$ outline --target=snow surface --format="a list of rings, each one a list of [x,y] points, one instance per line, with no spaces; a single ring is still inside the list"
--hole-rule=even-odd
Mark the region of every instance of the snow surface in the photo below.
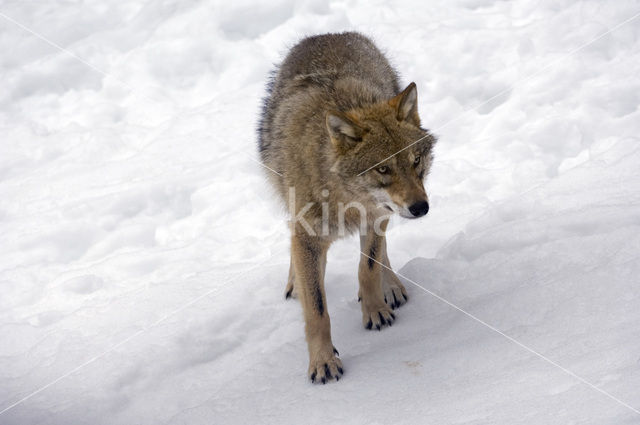
[[[5,2],[0,3],[0,238],[0,424],[383,424],[640,424],[640,48],[640,27],[640,2],[542,2],[481,0],[413,2],[174,1]],[[326,283],[334,340],[345,366],[344,380],[324,386],[311,385],[306,378],[307,356],[300,305],[282,298],[288,270],[288,238],[284,214],[274,200],[256,160],[254,131],[267,73],[295,41],[304,35],[352,29],[369,34],[386,52],[406,82],[417,81],[422,120],[440,136],[429,186],[432,210],[419,221],[393,220],[388,253],[401,274],[505,334],[499,334],[407,281],[410,298],[393,327],[377,333],[362,329],[357,294],[358,243],[354,237],[337,243],[330,252]],[[549,359],[555,366],[512,341],[506,335]]]

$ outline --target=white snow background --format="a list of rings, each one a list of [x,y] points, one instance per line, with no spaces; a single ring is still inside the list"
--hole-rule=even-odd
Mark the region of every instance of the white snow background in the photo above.
[[[0,10],[0,424],[640,424],[640,30],[640,1],[559,1],[301,1],[4,1]],[[330,251],[326,284],[334,340],[345,366],[344,380],[313,386],[306,377],[308,357],[299,302],[284,300],[289,240],[284,214],[257,163],[255,128],[268,73],[301,36],[355,29],[371,36],[399,70],[403,83],[417,82],[422,120],[440,137],[428,186],[432,210],[421,220],[394,219],[388,236],[391,264],[425,290],[405,280],[411,297],[392,328],[374,332],[363,329],[357,295],[358,242],[355,237],[336,243]],[[464,313],[425,291],[430,291],[468,313]]]

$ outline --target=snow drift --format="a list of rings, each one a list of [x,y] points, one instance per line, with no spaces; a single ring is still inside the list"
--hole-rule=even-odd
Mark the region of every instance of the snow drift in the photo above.
[[[496,2],[492,0],[387,3],[294,1],[282,0],[266,4],[193,0],[177,2],[5,2],[0,9],[0,73],[3,83],[0,104],[0,424],[315,423],[620,424],[640,422],[639,264],[640,240],[640,108],[640,9],[637,2]],[[347,238],[330,250],[326,286],[335,342],[345,366],[345,377],[337,384],[315,387],[306,381],[306,352],[299,304],[282,300],[288,268],[288,239],[284,213],[276,207],[255,157],[255,126],[267,73],[297,39],[307,34],[355,29],[367,33],[386,51],[405,82],[416,81],[422,119],[440,138],[428,183],[432,210],[420,221],[393,220],[388,242],[391,261],[407,279],[411,299],[392,328],[375,333],[362,329],[357,299],[357,240]],[[425,291],[442,297],[488,325],[493,330]]]

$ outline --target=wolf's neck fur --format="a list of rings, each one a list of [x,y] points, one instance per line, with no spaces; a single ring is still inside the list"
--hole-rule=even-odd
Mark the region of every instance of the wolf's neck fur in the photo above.
[[[332,94],[339,110],[346,111],[353,109],[363,108],[393,97],[396,93],[385,93],[382,87],[372,85],[368,81],[355,77],[344,77],[334,82],[333,87],[334,89]]]

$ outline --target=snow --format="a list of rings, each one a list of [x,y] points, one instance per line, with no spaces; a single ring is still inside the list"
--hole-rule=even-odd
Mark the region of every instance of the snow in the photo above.
[[[276,1],[269,4],[245,1],[4,2],[0,8],[0,135],[0,424],[210,424],[271,423],[640,424],[640,281],[640,77],[640,7],[637,2],[544,2],[476,0],[449,2]],[[428,186],[432,208],[424,220],[393,219],[388,254],[407,284],[410,299],[392,328],[373,333],[362,328],[357,293],[358,242],[354,237],[337,243],[330,250],[326,284],[334,341],[345,367],[345,379],[323,386],[311,385],[306,379],[307,357],[300,305],[283,297],[288,270],[288,236],[284,216],[256,162],[255,127],[267,73],[302,35],[353,29],[371,35],[400,71],[404,83],[417,82],[422,120],[440,137]]]

